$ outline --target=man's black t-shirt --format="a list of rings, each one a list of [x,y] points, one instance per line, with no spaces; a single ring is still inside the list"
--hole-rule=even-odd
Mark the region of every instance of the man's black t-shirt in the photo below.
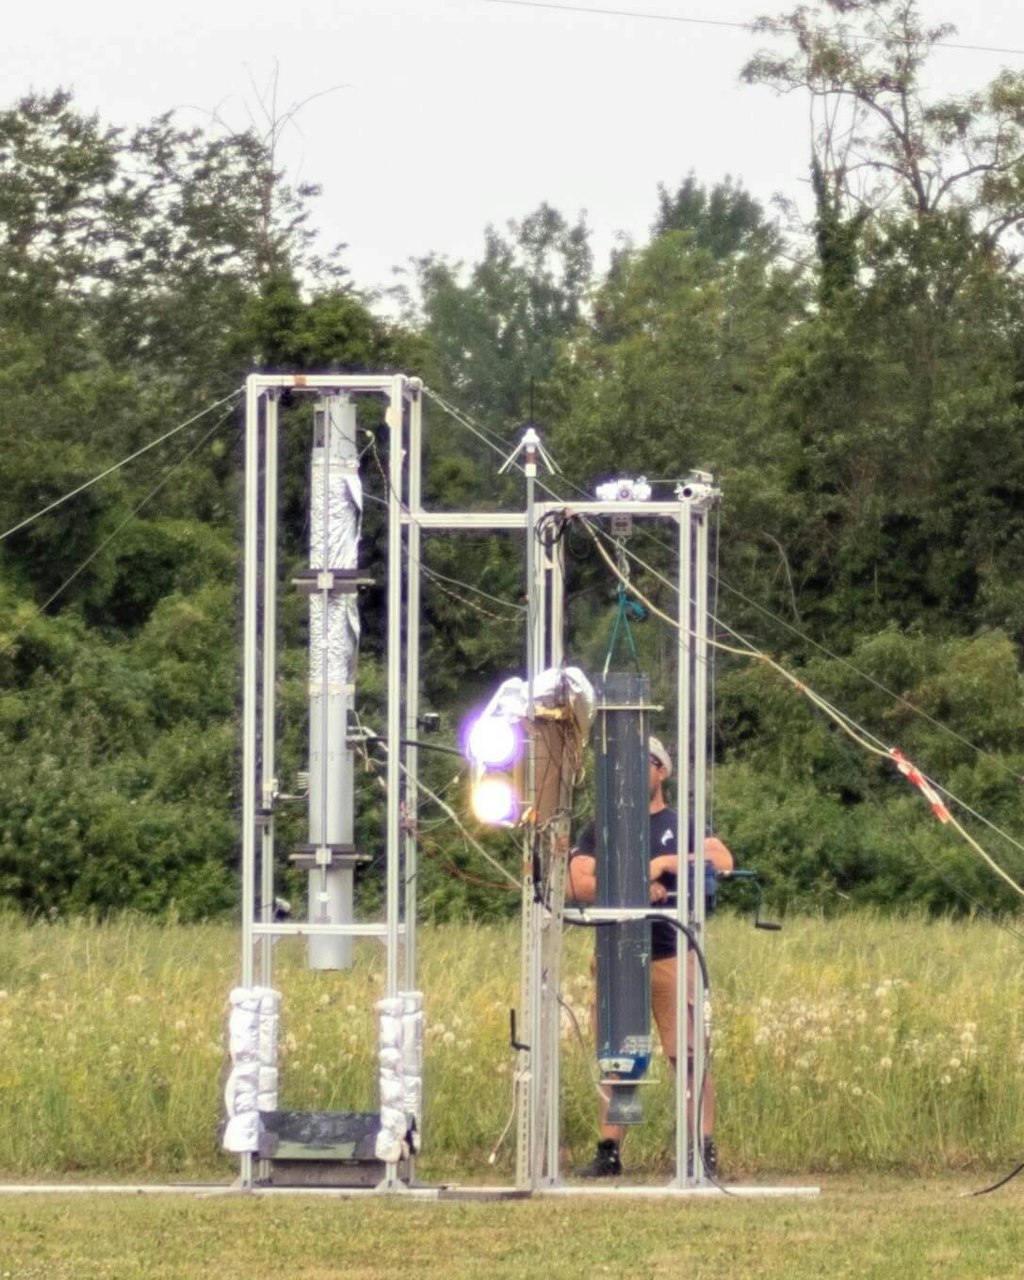
[[[692,842],[688,841],[685,848],[680,849],[678,838],[678,816],[674,810],[664,808],[650,815],[650,853],[652,858],[664,853],[676,853],[685,858],[689,853]],[[677,955],[678,932],[668,921],[656,920],[651,923],[652,960],[656,960]],[[677,874],[665,872],[659,877],[659,881],[666,889],[669,896],[664,906],[675,906],[678,887]]]
[[[692,841],[686,841],[686,848],[680,851],[678,840],[678,816],[674,810],[666,807],[650,815],[650,854],[652,858],[661,854],[676,853],[684,857],[689,853]],[[668,921],[657,920],[651,922],[651,959],[667,958],[677,954],[677,930]],[[592,855],[596,852],[595,826],[592,822],[582,830],[576,847],[580,853]],[[669,894],[669,899],[664,906],[674,906],[678,887],[677,874],[665,873],[658,879]]]

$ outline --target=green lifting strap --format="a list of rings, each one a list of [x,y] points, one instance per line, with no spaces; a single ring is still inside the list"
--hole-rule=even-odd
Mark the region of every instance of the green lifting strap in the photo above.
[[[643,608],[628,598],[625,584],[620,582],[617,589],[618,605],[603,669],[603,675],[607,676],[620,631],[624,633],[637,673],[641,674],[637,651],[630,624],[630,614],[638,618],[642,618],[646,615]]]

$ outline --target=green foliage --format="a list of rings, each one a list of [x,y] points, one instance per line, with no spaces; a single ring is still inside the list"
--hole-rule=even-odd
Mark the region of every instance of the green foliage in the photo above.
[[[770,897],[782,907],[834,912],[849,902],[891,906],[913,901],[941,914],[1012,910],[1020,901],[953,829],[939,825],[923,798],[897,772],[893,762],[871,757],[775,672],[757,664],[728,671],[719,684],[720,735],[730,744],[717,778],[717,824],[742,862],[763,872]],[[803,682],[853,718],[884,750],[897,746],[915,765],[1018,842],[1024,841],[1019,812],[1019,778],[1024,760],[1024,709],[1016,650],[1005,635],[991,632],[969,640],[936,641],[891,630],[856,643],[849,659],[815,657],[803,664],[788,660]],[[999,839],[954,803],[954,814],[1019,884],[1024,878],[1024,859],[1018,846]]]
[[[939,32],[924,29],[912,0],[824,0],[778,28],[792,52],[754,59],[747,80],[810,94],[814,111],[810,176],[817,203],[804,245],[788,243],[738,182],[660,188],[650,242],[618,251],[604,279],[594,279],[588,230],[547,205],[485,236],[479,261],[463,267],[432,255],[414,264],[403,328],[374,317],[335,261],[317,260],[308,216],[314,188],[291,188],[274,163],[273,140],[183,128],[169,115],[129,132],[80,113],[67,93],[32,94],[0,114],[0,451],[0,659],[0,896],[32,914],[132,908],[198,917],[233,905],[237,815],[238,461],[236,415],[204,416],[172,442],[120,469],[124,457],[222,399],[251,367],[415,372],[474,421],[469,434],[432,400],[427,406],[424,493],[435,510],[488,510],[521,502],[521,480],[497,471],[531,418],[564,471],[552,487],[587,492],[609,476],[647,474],[660,496],[696,466],[715,470],[727,496],[716,538],[716,611],[862,725],[1019,841],[1019,779],[1024,772],[1020,648],[1024,641],[1024,298],[1008,231],[1021,223],[1024,115],[1020,77],[1006,73],[985,90],[957,101],[927,101],[921,72]],[[719,662],[717,824],[744,864],[759,868],[775,908],[837,912],[850,903],[1008,912],[1018,901],[885,761],[869,755],[765,665]],[[524,661],[524,549],[519,536],[429,534],[421,547],[424,693],[454,747],[462,718]],[[420,905],[433,919],[504,916],[518,901],[440,803],[422,793],[418,809]],[[362,565],[376,584],[363,592],[358,714],[377,732],[386,722],[385,652],[387,448],[375,404],[360,411],[365,507]],[[617,606],[615,587],[584,529],[570,523],[565,538],[570,659],[593,671],[604,664]],[[278,643],[281,789],[296,797],[307,753],[305,604],[283,589]],[[282,585],[307,553],[309,407],[282,397]],[[383,857],[384,749],[369,743],[357,786],[356,843],[371,859],[359,882],[363,910],[379,908]],[[673,539],[634,533],[634,581],[658,610],[675,613]],[[673,699],[676,638],[651,616],[633,621],[638,660],[665,706]],[[421,750],[423,783],[462,816],[458,760]],[[278,860],[289,894],[303,896],[286,856],[304,837],[305,805],[292,800],[278,814]],[[1018,881],[1024,872],[1021,851],[969,816],[963,821]],[[517,840],[487,836],[486,852],[518,877]],[[83,485],[81,493],[19,529],[20,522]]]

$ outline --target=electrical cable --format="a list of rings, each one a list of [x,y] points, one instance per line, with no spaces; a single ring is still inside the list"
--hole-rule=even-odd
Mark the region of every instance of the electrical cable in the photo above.
[[[493,621],[518,624],[526,611],[525,607],[513,601],[496,597],[469,583],[448,577],[424,563],[421,557],[414,567],[410,561],[410,570],[415,567],[420,573],[434,581],[434,585],[445,594]],[[447,582],[511,610],[520,616],[499,616],[445,589],[440,582]],[[393,491],[391,481],[380,457],[374,441],[366,448],[372,455],[389,494]],[[399,503],[404,514],[412,521],[418,523],[404,500],[399,495]],[[372,495],[364,495],[369,501],[376,501],[385,507],[387,502]]]
[[[415,780],[416,785],[423,793],[443,810],[456,825],[464,839],[501,875],[513,884],[517,890],[521,888],[520,880],[515,877],[495,858],[487,852],[465,827],[453,809],[435,792],[430,788],[417,776]],[[387,741],[382,738],[376,738],[377,743],[387,751]],[[399,760],[399,768],[408,777],[409,771],[403,762]],[[368,763],[373,764],[368,754],[364,752],[364,757]]]
[[[715,618],[714,622],[747,647],[741,650],[712,637],[707,637],[711,648],[746,658],[759,660],[769,666],[829,717],[834,723],[866,752],[895,763],[927,797],[932,781],[914,767],[905,768],[900,754],[880,741],[751,642]],[[932,800],[932,808],[941,821],[953,827],[961,837],[1014,892],[1024,899],[1024,889],[1008,875],[944,806],[937,806]],[[618,580],[655,615],[675,629],[679,623],[659,609],[624,576],[601,545],[599,534],[603,532],[595,528],[591,520],[580,518],[590,533],[596,547]],[[438,403],[458,421],[472,430],[468,420],[440,398],[435,396]],[[943,794],[967,812],[972,811],[944,788]],[[1017,841],[990,823],[991,828],[1016,846]],[[489,444],[478,431],[473,432]]]
[[[701,973],[706,998],[711,989],[706,959],[693,931],[680,920],[661,913],[650,912],[638,917],[650,922],[665,922],[684,935],[687,940],[689,949],[696,957]],[[581,906],[577,917],[563,916],[564,923],[575,927],[598,928],[615,925],[620,922],[612,920],[590,920],[585,918],[585,908]],[[702,1077],[706,1081],[712,1063],[711,1037],[706,1033]],[[709,1173],[704,1162],[704,1154],[702,1149],[699,1153],[705,1177],[726,1194],[732,1194]],[[703,1088],[697,1100],[696,1127],[698,1132],[702,1132]],[[600,1095],[607,1100],[606,1095],[599,1089]],[[678,972],[678,950],[676,954]],[[564,1003],[559,995],[559,1003]]]
[[[936,729],[992,763],[1008,776],[1017,780],[1018,775],[998,757],[978,746],[892,690],[848,659],[836,653],[741,591],[720,578],[716,568],[715,584],[716,600],[719,586],[830,659],[836,662]],[[676,584],[633,551],[627,549],[626,554],[637,565],[671,591],[677,593]],[[994,827],[995,831],[1024,852],[1024,847],[1007,834]],[[661,549],[670,550],[664,542],[650,535]],[[716,608],[713,622],[728,630],[718,617]],[[601,530],[600,535],[609,541],[613,541],[610,535]],[[988,820],[977,814],[971,814],[989,825]],[[968,812],[972,811],[961,801],[957,801]],[[583,523],[582,517],[573,517]]]
[[[514,445],[495,431],[490,431],[500,443],[501,447],[487,437],[486,432],[491,429],[482,427],[432,389],[425,386],[422,389],[424,396],[434,401],[437,405],[481,442],[503,457]],[[515,464],[521,470],[520,464]]]
[[[961,1198],[970,1198],[985,1195],[995,1191],[1005,1185],[1021,1173],[1024,1169],[1024,1161],[1022,1161],[1009,1173],[993,1184],[979,1190],[961,1193]]]
[[[639,20],[740,29],[750,33],[762,29],[759,24],[691,17],[681,15],[601,8],[590,6],[556,3],[552,0],[481,0],[482,3],[499,4],[511,7],[532,8],[581,14],[630,18]],[[934,42],[930,47],[964,51],[1003,54],[1024,55],[1023,49],[967,44],[940,40]],[[772,34],[798,33],[798,27],[771,19],[762,28]],[[841,26],[841,33],[858,43],[873,44],[886,43],[879,37],[859,34]]]
[[[431,581],[440,593],[470,609],[481,616],[500,623],[519,625],[526,610],[517,606],[510,602],[499,602],[519,609],[518,616],[500,615],[484,608],[480,605],[445,586],[444,581],[472,590],[470,585],[437,574],[421,562],[420,569],[424,577]],[[485,599],[496,599],[487,593],[479,592]]]
[[[141,510],[167,483],[176,472],[217,433],[231,415],[229,409],[193,447],[165,471],[161,478],[116,527],[72,572],[42,604],[38,606],[27,620],[5,640],[4,648],[0,652],[4,656],[12,652],[15,644],[31,623],[45,611],[71,584],[121,533],[136,517]]]
[[[832,661],[836,662],[930,725],[994,764],[1008,775],[1016,779],[1017,775],[998,757],[987,751],[916,706],[906,698],[890,689],[881,682],[843,656],[836,653],[741,591],[728,583],[719,579],[720,586],[749,606],[761,612],[771,621],[781,626],[805,643],[810,645]]]
[[[826,714],[838,727],[867,752],[890,761],[925,795],[939,820],[953,828],[961,837],[1014,892],[1024,899],[1024,888],[1009,875],[938,800],[927,776],[917,769],[895,748],[888,748],[850,717],[831,704],[783,666],[730,628],[723,628],[749,647],[741,649],[710,637],[707,642],[723,651],[746,658],[752,658],[764,663],[779,674],[795,689]],[[628,579],[623,577],[595,531],[591,529],[595,545],[613,573],[637,599],[655,615],[674,628],[679,628],[679,623],[659,609]],[[590,528],[591,521],[583,521]]]
[[[556,997],[558,1003],[568,1016],[575,1033],[577,1041],[589,1064],[591,1081],[600,1099],[606,1104],[610,1101],[609,1096],[602,1087],[600,1075],[596,1068],[596,1063],[589,1049],[575,1012],[569,1002],[559,993]]]
[[[11,536],[85,491],[118,470],[179,433],[229,401],[237,402],[243,392],[243,388],[237,388],[228,395],[217,401],[161,436],[44,507],[0,534],[0,543]]]
[[[724,588],[764,614],[848,669],[924,720],[985,758],[992,761],[1009,776],[1017,777],[1005,763],[918,708],[846,659],[836,654],[764,607],[721,579],[716,559],[715,588],[715,601],[720,586]],[[595,530],[591,522],[580,516],[574,516],[567,511],[562,513],[548,513],[538,525],[538,537],[546,520],[559,518],[561,526],[556,539],[561,539],[572,523],[579,522],[586,526],[593,537]],[[975,813],[963,802],[943,791],[951,799],[955,799],[958,805],[1023,852],[1024,846],[982,816]],[[655,568],[627,549],[625,553],[628,557],[675,593],[678,588]],[[429,393],[456,420],[483,439],[484,438],[465,415],[433,393]],[[558,500],[564,500],[548,486],[538,479],[538,484],[551,496]],[[568,482],[571,489],[581,496],[588,496],[580,486]],[[717,608],[712,618],[716,625],[725,627],[717,615]],[[656,539],[657,544],[666,550],[666,544]],[[500,457],[500,451],[492,443],[491,447]],[[600,530],[602,536],[611,537]],[[716,540],[716,556],[719,544]],[[674,626],[674,620],[666,619]],[[756,651],[756,646],[750,645],[751,649]],[[879,743],[879,747],[884,751],[884,747]]]

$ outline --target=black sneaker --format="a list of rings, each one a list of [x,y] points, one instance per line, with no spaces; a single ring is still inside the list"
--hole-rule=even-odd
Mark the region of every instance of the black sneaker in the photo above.
[[[619,1143],[613,1139],[598,1141],[594,1159],[587,1165],[579,1167],[574,1170],[574,1176],[585,1178],[593,1178],[616,1177],[621,1176],[622,1172]]]
[[[718,1173],[717,1148],[713,1138],[705,1137],[702,1144],[701,1155],[698,1165],[698,1176],[715,1179]],[[693,1177],[693,1162],[694,1154],[691,1150],[688,1156],[687,1167],[687,1173],[688,1177]]]

